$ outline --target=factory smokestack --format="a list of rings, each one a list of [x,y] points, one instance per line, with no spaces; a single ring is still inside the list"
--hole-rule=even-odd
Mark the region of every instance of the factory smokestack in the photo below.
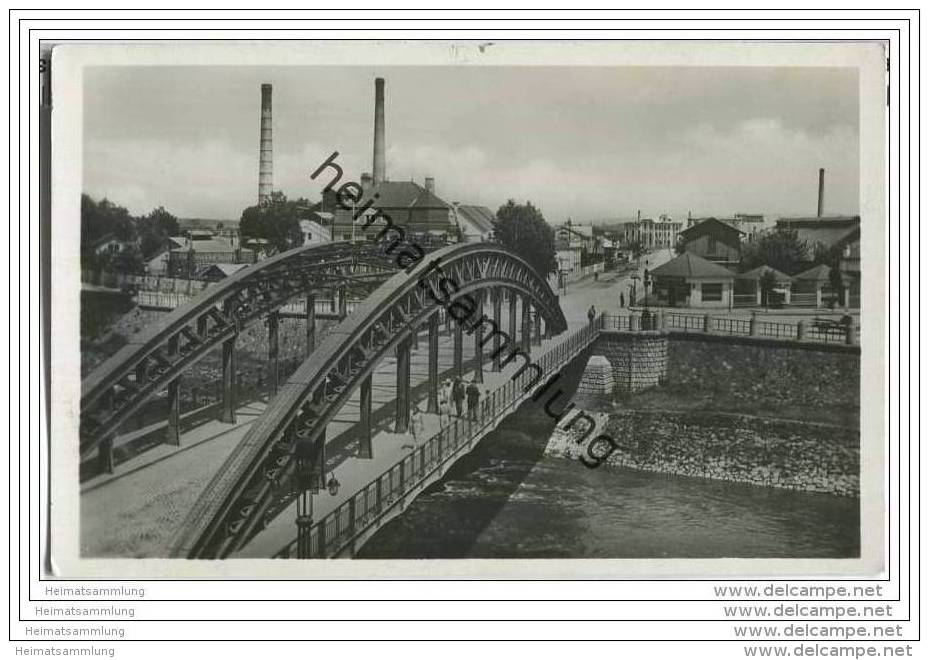
[[[260,142],[259,165],[259,183],[258,196],[259,206],[270,202],[273,183],[272,123],[272,84],[261,84]]]
[[[386,180],[385,132],[384,103],[384,78],[375,78],[375,115],[373,161],[373,179],[375,186]]]
[[[822,217],[824,209],[824,182],[825,172],[824,168],[820,168],[819,171],[818,196],[817,217]]]

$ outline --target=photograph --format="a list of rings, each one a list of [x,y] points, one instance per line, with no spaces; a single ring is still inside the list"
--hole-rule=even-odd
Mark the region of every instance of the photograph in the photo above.
[[[885,270],[884,92],[882,44],[692,44],[572,42],[372,42],[297,44],[291,54],[253,43],[191,46],[191,58],[179,57],[170,44],[61,46],[51,57],[70,72],[53,110],[54,177],[69,177],[52,202],[52,403],[64,412],[52,436],[50,556],[76,573],[89,560],[96,573],[205,575],[224,566],[272,566],[278,577],[330,570],[428,571],[441,578],[457,560],[469,574],[571,575],[574,566],[596,566],[600,575],[661,574],[662,563],[695,573],[719,574],[731,559],[746,573],[877,572],[883,567]]]

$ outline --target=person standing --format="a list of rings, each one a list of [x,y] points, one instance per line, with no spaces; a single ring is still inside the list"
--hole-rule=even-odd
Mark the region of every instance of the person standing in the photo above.
[[[596,317],[596,313],[595,306],[591,305],[589,309],[587,314],[590,326],[593,326]]]
[[[445,411],[448,423],[450,424],[453,413],[454,404],[453,399],[454,382],[450,379],[446,379],[444,387]]]
[[[461,418],[463,411],[463,403],[465,396],[465,386],[463,381],[460,377],[456,377],[452,387],[452,397],[456,410],[457,416]]]
[[[625,297],[623,292],[620,292],[620,308],[624,308],[625,306]]]
[[[476,421],[479,418],[477,414],[480,396],[480,390],[472,379],[467,387],[467,401],[469,418]]]
[[[424,435],[425,427],[422,415],[419,406],[415,405],[411,413],[410,423],[409,427],[413,440],[413,447],[418,447]]]
[[[448,412],[447,387],[447,381],[442,383],[442,385],[438,393],[438,413],[440,428],[445,425],[445,418]]]

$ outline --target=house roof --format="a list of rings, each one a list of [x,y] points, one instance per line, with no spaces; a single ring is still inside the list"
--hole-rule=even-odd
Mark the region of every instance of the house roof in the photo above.
[[[675,277],[688,279],[697,278],[723,278],[730,279],[734,277],[732,272],[721,266],[688,252],[681,255],[672,260],[657,267],[651,271],[651,276],[664,277]]]
[[[794,280],[823,282],[829,280],[829,275],[830,269],[828,265],[820,264],[794,276]]]
[[[860,237],[860,216],[828,216],[820,217],[782,218],[777,220],[777,228],[795,230],[799,239],[806,242],[812,249],[816,244],[820,244],[827,248],[839,246]]]
[[[763,265],[736,276],[737,279],[744,280],[760,280],[764,275],[764,274],[769,272],[774,275],[776,282],[790,282],[793,278],[767,265]]]
[[[99,237],[91,243],[91,247],[95,249],[100,246],[112,241],[118,241],[114,233],[110,232],[103,235]]]
[[[214,263],[204,269],[204,273],[215,269],[221,272],[225,276],[229,276],[248,266],[248,264]]]
[[[239,219],[219,219],[197,218],[178,218],[179,227],[184,230],[215,230],[221,222],[225,229],[236,229],[239,225]]]
[[[686,238],[701,235],[714,228],[721,228],[723,231],[737,235],[745,233],[724,221],[716,218],[708,218],[681,231],[680,235]]]
[[[481,234],[489,233],[493,231],[495,221],[496,217],[491,210],[484,206],[470,205],[457,205],[458,217],[473,225]]]
[[[381,209],[400,208],[435,208],[450,209],[451,205],[413,181],[384,181],[364,191],[362,200],[358,203],[358,207],[364,206],[368,201],[372,199],[372,207]]]
[[[228,239],[209,239],[192,241],[180,247],[170,250],[173,252],[188,252],[192,250],[196,252],[234,252],[236,248],[232,245]]]

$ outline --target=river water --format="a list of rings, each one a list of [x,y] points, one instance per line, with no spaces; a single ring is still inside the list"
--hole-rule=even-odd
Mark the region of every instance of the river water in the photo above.
[[[418,497],[403,515],[387,524],[360,550],[359,558],[574,558],[857,557],[859,553],[859,500],[823,494],[807,493],[604,466],[590,470],[577,461],[542,454],[554,423],[537,405],[527,404],[508,418],[469,455],[460,460],[439,483]],[[567,378],[575,383],[586,356],[567,369]]]

